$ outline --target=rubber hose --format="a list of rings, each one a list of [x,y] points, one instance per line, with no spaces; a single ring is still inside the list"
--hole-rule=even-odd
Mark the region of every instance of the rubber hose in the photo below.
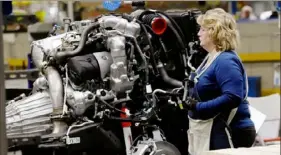
[[[163,64],[162,63],[158,63],[160,64],[156,67],[159,69],[161,77],[162,77],[163,81],[170,85],[179,88],[177,87],[182,87],[183,85],[182,86],[182,82],[179,81],[168,76],[168,75],[165,69],[164,68]]]

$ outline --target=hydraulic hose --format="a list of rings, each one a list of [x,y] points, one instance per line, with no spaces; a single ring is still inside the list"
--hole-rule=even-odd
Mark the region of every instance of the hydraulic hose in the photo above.
[[[158,72],[156,65],[156,61],[154,55],[154,51],[155,53],[153,46],[149,37],[148,32],[145,26],[141,23],[140,24],[143,29],[147,39],[148,43],[150,47],[150,54],[152,66],[155,74],[159,73]]]

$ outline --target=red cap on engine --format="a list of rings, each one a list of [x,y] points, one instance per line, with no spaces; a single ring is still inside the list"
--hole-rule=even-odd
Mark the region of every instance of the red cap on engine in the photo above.
[[[167,24],[166,20],[160,17],[156,17],[156,19],[155,17],[151,23],[152,29],[154,33],[158,35],[162,35],[166,30],[167,28]]]
[[[131,122],[123,122],[121,123],[123,128],[126,127],[130,127],[131,126]],[[128,116],[126,114],[122,113],[120,115],[121,118],[127,118]],[[126,113],[127,110],[129,110],[125,107],[121,107],[123,108],[121,110]]]

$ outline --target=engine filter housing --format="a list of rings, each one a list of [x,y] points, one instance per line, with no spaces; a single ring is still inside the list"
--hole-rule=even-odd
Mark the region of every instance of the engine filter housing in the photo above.
[[[69,59],[67,63],[69,77],[72,82],[76,85],[79,85],[84,82],[88,80],[97,79],[102,79],[108,74],[110,70],[110,66],[113,62],[112,57],[109,52],[95,52],[97,53],[93,53],[80,56],[76,56]]]

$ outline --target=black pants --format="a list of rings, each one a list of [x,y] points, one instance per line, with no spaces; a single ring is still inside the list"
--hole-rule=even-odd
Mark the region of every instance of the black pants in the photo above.
[[[254,127],[247,127],[249,128],[237,129],[232,129],[232,138],[233,144],[235,148],[242,147],[251,147],[253,144],[255,140],[256,135],[256,131]]]

